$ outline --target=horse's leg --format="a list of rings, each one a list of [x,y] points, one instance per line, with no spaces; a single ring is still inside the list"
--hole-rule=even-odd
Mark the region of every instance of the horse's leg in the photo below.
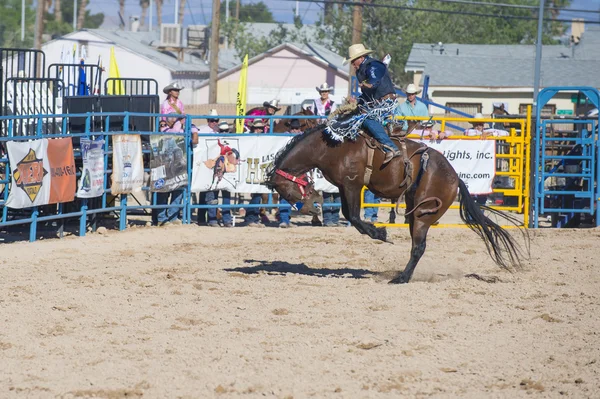
[[[430,225],[429,218],[424,218],[425,220],[418,219],[414,220],[414,215],[408,215],[413,222],[411,224],[411,230],[412,242],[411,257],[403,272],[389,282],[391,284],[395,284],[408,283],[412,276],[416,266],[426,249],[426,238]]]
[[[385,228],[376,228],[373,224],[364,222],[361,220],[360,213],[361,209],[360,205],[361,201],[362,187],[356,188],[346,186],[340,191],[342,194],[342,208],[345,218],[362,234],[368,234],[371,238],[387,242],[387,232]]]

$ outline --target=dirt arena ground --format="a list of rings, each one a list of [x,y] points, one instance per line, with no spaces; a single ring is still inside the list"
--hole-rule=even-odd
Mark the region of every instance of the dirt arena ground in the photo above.
[[[389,229],[394,245],[374,242],[350,228],[251,229],[243,226],[230,229],[189,226],[171,226],[160,228],[135,228],[77,237],[0,245],[1,318],[0,341],[0,398],[206,398],[210,397],[349,398],[409,397],[474,398],[557,397],[600,398],[600,270],[598,261],[600,229],[531,231],[531,259],[521,272],[511,274],[495,267],[476,235],[465,229],[435,229],[430,233],[427,251],[409,285],[386,285],[387,271],[405,267],[410,244],[407,230]],[[464,277],[473,272],[496,283]]]

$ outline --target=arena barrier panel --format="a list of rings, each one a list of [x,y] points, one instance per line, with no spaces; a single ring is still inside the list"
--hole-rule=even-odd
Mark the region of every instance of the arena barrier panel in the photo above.
[[[530,164],[531,150],[530,140],[531,134],[531,107],[528,105],[526,118],[477,119],[477,121],[487,123],[504,123],[513,125],[507,131],[510,135],[503,137],[490,137],[485,140],[494,140],[496,144],[496,152],[495,156],[496,164],[494,181],[498,177],[503,177],[505,182],[509,183],[509,187],[496,187],[492,189],[492,194],[502,194],[505,203],[501,205],[491,204],[494,209],[522,214],[524,219],[523,226],[529,227],[530,190],[531,168]],[[475,118],[422,117],[396,117],[397,121],[431,121],[441,124],[439,131],[444,132],[448,122],[473,122]],[[361,208],[396,208],[395,204],[390,203],[370,204],[364,203],[364,194],[361,200]],[[477,137],[465,136],[460,133],[452,132],[451,136],[442,140],[482,140]],[[430,139],[419,135],[411,134],[406,137],[427,144],[431,143]],[[376,223],[377,226],[396,227],[409,227],[404,223]],[[464,224],[438,224],[431,227],[464,227]],[[453,204],[450,209],[459,209],[458,204]],[[400,203],[399,208],[406,208],[406,204]]]

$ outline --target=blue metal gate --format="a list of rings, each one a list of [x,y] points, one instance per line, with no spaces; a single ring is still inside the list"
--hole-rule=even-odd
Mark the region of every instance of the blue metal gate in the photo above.
[[[560,91],[578,91],[597,107],[600,103],[600,93],[597,89],[589,87],[550,87],[542,90],[538,95],[536,117],[536,133],[534,137],[535,149],[534,183],[535,187],[534,204],[534,228],[539,227],[540,218],[546,214],[554,227],[578,226],[582,215],[595,215],[596,226],[600,226],[600,190],[597,179],[600,174],[598,132],[598,118],[581,118],[542,120],[541,109]],[[558,124],[572,124],[573,129],[557,133],[554,128]]]

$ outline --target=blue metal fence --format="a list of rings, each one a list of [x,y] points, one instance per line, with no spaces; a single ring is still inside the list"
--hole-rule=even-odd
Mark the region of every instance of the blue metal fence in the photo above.
[[[269,203],[256,205],[246,204],[214,205],[193,203],[191,190],[192,162],[193,151],[190,145],[186,145],[186,155],[188,162],[188,182],[184,188],[183,202],[179,205],[157,204],[157,193],[152,194],[150,204],[131,203],[128,199],[128,195],[119,195],[119,204],[111,202],[111,193],[108,183],[112,171],[110,162],[112,155],[111,137],[118,134],[136,134],[147,136],[165,134],[157,131],[131,131],[129,120],[133,117],[145,117],[156,118],[154,125],[158,129],[158,118],[169,115],[135,113],[127,112],[123,113],[101,113],[46,115],[0,117],[0,126],[7,126],[5,134],[0,136],[0,149],[4,149],[7,142],[51,138],[79,138],[84,137],[92,139],[104,138],[104,160],[105,166],[104,193],[100,197],[92,199],[75,199],[73,203],[48,205],[20,210],[12,210],[5,206],[8,195],[11,176],[7,154],[0,151],[0,173],[4,170],[4,177],[0,177],[0,183],[4,188],[0,193],[0,207],[1,211],[0,228],[19,225],[29,225],[29,239],[34,242],[38,236],[38,223],[58,221],[61,225],[58,231],[62,235],[64,224],[68,219],[78,218],[78,235],[84,236],[89,225],[95,230],[98,215],[114,212],[118,215],[119,230],[127,229],[127,216],[134,211],[151,209],[156,210],[177,207],[181,208],[182,222],[186,224],[191,222],[193,210],[216,208],[226,209],[243,208],[292,208],[287,204],[274,204],[269,194]],[[85,118],[85,133],[69,133],[47,134],[41,129],[46,119],[60,120],[62,125],[61,132],[67,132],[70,118]],[[12,126],[24,118],[32,119],[37,121],[35,134],[27,136],[14,136]],[[205,119],[213,117],[206,115],[195,116],[189,115],[185,117],[185,133],[167,133],[185,137],[185,142],[191,144],[191,123],[193,119]],[[101,132],[91,130],[93,119],[98,117],[106,118],[105,130]],[[278,116],[260,116],[265,119],[320,119],[316,116]],[[122,121],[122,131],[109,131],[111,117]],[[74,152],[76,165],[81,163],[81,153],[76,146]],[[240,117],[233,116],[220,116],[221,119],[235,120]],[[151,149],[147,146],[142,149],[142,154],[149,154]],[[144,172],[150,173],[149,164],[144,162]],[[214,137],[220,134],[198,134],[203,137]],[[342,204],[324,204],[325,207],[338,207]],[[144,185],[142,191],[150,192],[150,186]],[[283,136],[292,136],[292,134],[275,134]],[[270,123],[272,133],[274,123]],[[75,175],[80,178],[80,171]]]
[[[597,89],[589,87],[551,87],[543,89],[539,94],[537,102],[535,144],[535,155],[534,182],[535,186],[534,207],[534,227],[539,227],[540,218],[544,215],[548,215],[554,227],[576,226],[582,214],[595,215],[596,226],[600,226],[600,186],[597,179],[600,174],[600,150],[598,136],[598,119],[575,119],[543,120],[540,113],[543,108],[559,91],[581,91],[597,108],[600,102],[600,93]],[[557,124],[573,124],[574,130],[559,135],[555,134],[553,127]]]

